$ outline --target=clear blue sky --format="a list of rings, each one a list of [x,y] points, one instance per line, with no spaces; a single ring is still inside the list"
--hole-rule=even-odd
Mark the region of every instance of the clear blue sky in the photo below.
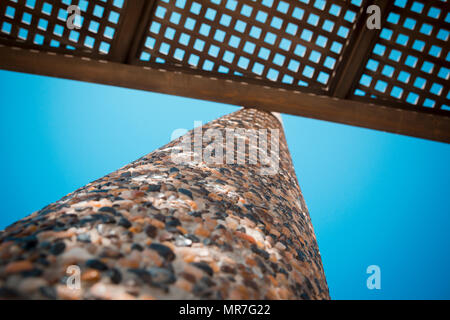
[[[450,299],[450,170],[450,145],[292,116],[283,115],[286,134],[300,184],[311,214],[319,245],[332,298],[337,299],[441,299]],[[195,120],[206,122],[238,109],[232,106],[132,90],[9,72],[0,71],[0,162],[2,169],[0,184],[1,203],[0,216],[0,229],[74,190],[150,152],[168,142],[173,130],[179,128],[192,128]],[[374,264],[381,267],[381,290],[367,290],[366,285],[366,267]]]

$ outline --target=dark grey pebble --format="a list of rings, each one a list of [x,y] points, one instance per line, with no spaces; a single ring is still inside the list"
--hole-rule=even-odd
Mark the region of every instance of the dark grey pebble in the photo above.
[[[108,266],[106,264],[99,260],[96,259],[86,260],[86,265],[87,267],[101,271],[105,271],[108,270]]]
[[[152,285],[152,281],[150,273],[147,270],[143,269],[128,269],[128,272],[132,273],[139,277],[142,281],[148,284]]]
[[[143,251],[144,248],[139,244],[137,243],[133,243],[132,247],[131,245],[131,250],[134,250]]]
[[[119,225],[127,229],[131,227],[132,225],[130,221],[124,218],[120,218],[119,223],[118,221],[118,225]]]
[[[50,249],[52,245],[51,242],[47,241],[43,241],[39,243],[39,247],[42,249],[46,250]]]
[[[236,269],[232,267],[227,265],[223,265],[220,270],[225,273],[236,274]]]
[[[191,264],[196,267],[202,270],[208,274],[208,275],[212,276],[213,274],[213,270],[207,263],[203,262],[192,262]]]
[[[224,219],[229,216],[228,215],[228,214],[224,212],[217,212],[215,213],[216,217],[214,218],[219,219]]]
[[[198,211],[191,211],[193,212],[189,212],[188,214],[194,217],[201,217],[202,215],[202,213]]]
[[[245,218],[246,216],[247,218],[255,223],[259,223],[258,219],[256,218],[255,217],[255,216],[249,213],[245,214]]]
[[[111,269],[107,272],[107,276],[112,280],[110,281],[114,283],[115,284],[119,284],[122,280],[122,275],[120,271],[118,269],[114,268],[112,269]]]
[[[306,257],[306,256],[303,252],[298,249],[296,250],[297,254],[297,259],[303,262],[305,261]]]
[[[92,217],[95,220],[101,220],[102,223],[109,224],[115,223],[116,221],[112,216],[105,214],[93,214]]]
[[[157,243],[153,243],[149,245],[149,248],[158,252],[159,255],[168,260],[171,261],[175,259],[175,255],[173,251],[168,247],[164,245]]]
[[[152,184],[148,185],[148,191],[151,192],[159,192],[161,188],[161,185],[155,184]]]
[[[176,218],[172,218],[172,219],[166,222],[166,228],[173,227],[181,226],[181,225],[180,221]]]
[[[36,263],[38,263],[44,266],[49,266],[50,264],[48,260],[44,257],[38,257],[40,258],[36,259]]]
[[[38,277],[42,275],[43,271],[41,269],[33,268],[33,269],[21,272],[22,277]]]
[[[35,237],[37,236],[29,236],[23,239],[23,241],[22,248],[27,251],[32,249],[36,247],[38,244],[38,239]]]
[[[179,188],[178,191],[179,192],[185,195],[186,195],[192,199],[193,199],[193,196],[191,191],[183,188]]]
[[[156,237],[156,236],[158,232],[157,228],[156,227],[152,225],[148,225],[145,229],[146,230],[144,230],[147,235],[148,236],[152,238]]]
[[[184,236],[189,239],[193,242],[196,243],[200,242],[200,240],[196,235],[192,234],[188,234]]]
[[[175,282],[176,278],[173,272],[170,270],[166,268],[153,267],[148,269],[148,271],[151,277],[152,282],[156,284],[170,284]]]
[[[52,245],[49,251],[50,251],[50,253],[56,256],[57,256],[64,252],[66,246],[64,242],[56,242],[56,243]]]
[[[98,212],[105,212],[110,213],[114,215],[119,215],[119,214],[116,210],[115,208],[111,207],[103,207],[99,209],[98,208]]]
[[[269,253],[264,250],[260,249],[255,245],[253,245],[252,244],[251,249],[254,253],[256,253],[260,255],[265,259],[269,259],[270,256]]]

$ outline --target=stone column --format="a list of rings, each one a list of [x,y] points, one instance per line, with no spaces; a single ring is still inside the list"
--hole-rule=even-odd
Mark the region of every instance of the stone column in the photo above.
[[[310,217],[299,187],[281,124],[275,116],[269,113],[248,108],[224,116],[188,133],[184,136],[118,170],[83,187],[10,226],[0,234],[0,298],[61,299],[329,299],[329,294],[319,252]],[[228,133],[237,128],[261,130],[268,129],[267,147],[275,154],[265,162],[255,156],[265,150],[264,144],[254,145],[255,137],[264,142],[264,131],[234,131],[239,138],[232,144],[225,139]],[[183,148],[192,150],[180,164],[181,157],[172,157]],[[224,139],[223,161],[220,162],[221,151],[213,141],[220,142],[218,132]],[[238,141],[245,142],[245,150],[239,147]]]

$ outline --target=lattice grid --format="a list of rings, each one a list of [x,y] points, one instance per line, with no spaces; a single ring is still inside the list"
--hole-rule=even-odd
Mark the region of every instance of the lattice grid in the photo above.
[[[450,26],[450,18],[447,1],[426,1],[396,0],[388,16],[384,27],[381,31],[380,36],[372,51],[371,55],[353,93],[354,97],[362,96],[371,99],[380,99],[406,103],[420,108],[425,107],[450,111],[449,79],[450,71],[450,59],[448,42]]]
[[[102,55],[106,55],[109,53],[121,20],[121,13],[125,5],[125,0],[59,0],[55,1],[33,0],[1,0],[0,5],[0,38],[12,39],[23,45],[42,46],[49,50],[56,49],[71,51],[80,51]],[[76,27],[71,30],[67,25],[69,14],[74,12],[67,10],[70,5],[77,5],[80,10],[80,17],[70,20]]]
[[[151,21],[141,50],[138,57],[141,61],[148,61],[201,69],[209,71],[267,80],[298,86],[306,86],[327,89],[335,74],[335,70],[354,30],[354,26],[361,12],[362,0],[344,1],[304,0],[300,1],[278,0],[246,1],[224,0],[198,1],[188,0],[164,0],[156,2]]]
[[[164,0],[131,2],[122,0],[1,0],[0,5],[0,44],[10,46],[18,46],[86,56],[90,58],[153,66],[158,62],[168,69],[173,67],[200,73],[220,74],[229,78],[239,76],[247,80],[254,79],[268,86],[308,87],[307,91],[330,96],[343,78],[342,72],[348,64],[347,57],[355,53],[357,40],[363,30],[355,27],[364,25],[364,11],[371,2],[366,0]],[[449,111],[449,81],[450,59],[448,43],[450,24],[447,0],[395,0],[366,64],[351,85],[351,92],[345,92],[347,98],[368,101],[395,107],[399,106],[425,112]],[[81,29],[70,30],[67,26],[67,7],[74,4],[82,10],[80,19],[74,21]],[[364,48],[360,55],[367,55]]]

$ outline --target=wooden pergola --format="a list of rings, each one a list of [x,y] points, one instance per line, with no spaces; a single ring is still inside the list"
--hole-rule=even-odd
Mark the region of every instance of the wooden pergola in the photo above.
[[[291,1],[287,0],[253,1],[216,0],[206,1],[85,0],[63,1],[37,0],[6,0],[0,2],[0,68],[10,70],[151,91],[262,109],[396,133],[450,143],[448,35],[450,28],[447,3],[441,1],[378,1],[356,0],[350,1],[330,0]],[[366,28],[367,6],[377,4],[381,13],[381,30]],[[67,26],[67,7],[73,3],[81,8],[81,28],[70,30]]]

